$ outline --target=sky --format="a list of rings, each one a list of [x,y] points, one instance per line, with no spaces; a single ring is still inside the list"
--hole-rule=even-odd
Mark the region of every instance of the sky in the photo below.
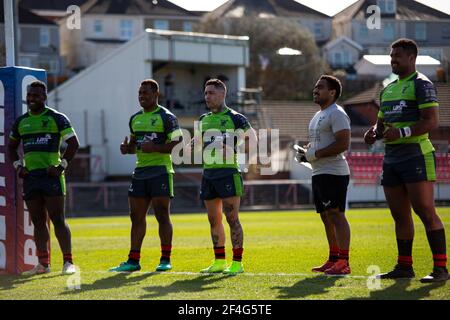
[[[358,0],[295,0],[316,10],[324,13],[331,16],[341,11]],[[209,11],[213,10],[228,0],[168,0],[188,10],[199,11]],[[442,11],[450,15],[450,0],[417,0],[420,2],[431,7]]]

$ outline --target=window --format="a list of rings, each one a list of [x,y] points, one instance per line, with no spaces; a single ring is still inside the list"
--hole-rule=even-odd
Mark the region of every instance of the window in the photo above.
[[[383,40],[388,41],[392,41],[395,37],[395,24],[392,22],[388,22],[383,24]]]
[[[315,39],[321,39],[323,36],[323,23],[321,22],[315,22],[314,25],[314,33]]]
[[[450,27],[446,26],[444,28],[443,26],[442,33],[442,38],[445,39],[450,39]]]
[[[59,72],[59,64],[57,60],[49,60],[48,67],[48,72],[54,74],[60,73]]]
[[[43,47],[49,47],[50,43],[50,29],[46,27],[42,27],[41,29],[40,27],[40,46]]]
[[[133,21],[131,20],[121,20],[120,24],[120,28],[121,36],[120,34],[121,39],[129,40],[130,39],[133,37]]]
[[[192,22],[188,21],[184,21],[183,24],[183,31],[188,32],[192,32],[193,30],[193,26]]]
[[[351,63],[351,55],[348,51],[344,51],[343,54],[343,64],[346,65],[350,65]]]
[[[19,60],[19,65],[25,67],[32,67],[31,60],[31,58],[27,57],[20,57]]]
[[[103,32],[103,28],[102,21],[100,20],[95,20],[94,23],[94,33],[97,35],[101,35]]]
[[[364,40],[367,41],[368,35],[368,28],[366,24],[364,23],[363,22],[360,26],[359,31],[359,36],[360,40]]]
[[[418,22],[416,23],[415,24],[415,40],[419,41],[423,41],[427,39],[426,25],[427,24],[422,22]]]
[[[342,64],[342,56],[341,52],[335,52],[333,55],[333,65],[337,66],[341,66]]]
[[[389,13],[391,14],[396,12],[396,0],[377,0],[377,5],[380,7],[381,13]]]
[[[169,24],[168,20],[155,20],[154,23],[154,29],[165,30],[169,30]]]

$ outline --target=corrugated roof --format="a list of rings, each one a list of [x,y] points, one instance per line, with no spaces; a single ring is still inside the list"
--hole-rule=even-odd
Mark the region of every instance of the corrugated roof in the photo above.
[[[269,126],[273,129],[280,129],[279,136],[288,136],[294,139],[297,139],[301,141],[308,141],[308,127],[310,121],[317,111],[319,111],[320,107],[312,102],[294,102],[272,101],[263,101],[260,108],[264,115],[264,117],[267,121]]]

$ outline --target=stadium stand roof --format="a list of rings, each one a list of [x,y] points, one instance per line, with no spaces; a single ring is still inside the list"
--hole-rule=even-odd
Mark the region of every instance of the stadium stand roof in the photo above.
[[[207,17],[216,18],[224,17],[229,18],[238,18],[251,16],[264,17],[272,17],[276,16],[287,17],[298,17],[308,15],[306,16],[328,18],[330,16],[303,5],[293,0],[260,0],[256,1],[252,0],[230,0],[214,10],[207,14]]]
[[[397,0],[396,5],[395,19],[399,20],[418,21],[440,21],[443,19],[450,19],[450,15],[413,0]],[[353,19],[361,20],[366,18],[368,6],[377,4],[377,0],[359,0],[350,6],[335,15],[334,19],[338,21]]]
[[[260,106],[261,111],[265,120],[267,126],[273,129],[279,129],[280,138],[281,136],[288,137],[298,140],[303,141],[308,141],[308,129],[309,123],[312,118],[319,109],[319,107],[312,102],[272,101],[263,101]]]

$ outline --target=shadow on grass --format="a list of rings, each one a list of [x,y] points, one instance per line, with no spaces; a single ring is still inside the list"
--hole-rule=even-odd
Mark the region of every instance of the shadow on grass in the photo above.
[[[112,289],[116,289],[123,286],[128,286],[138,282],[142,281],[151,276],[156,274],[154,273],[143,273],[138,275],[124,272],[125,273],[111,273],[111,276],[97,280],[91,284],[81,284],[81,290],[68,290],[59,294],[63,295],[67,295],[83,293],[87,291],[91,291]]]
[[[305,298],[311,295],[316,295],[328,293],[327,289],[334,286],[336,281],[342,278],[338,277],[330,277],[321,275],[316,277],[310,278],[306,278],[296,283],[292,286],[288,287],[272,287],[271,289],[275,290],[279,290],[279,295],[276,297],[279,299],[294,299]]]
[[[19,286],[28,282],[35,281],[46,281],[53,278],[63,277],[63,275],[59,273],[57,274],[34,275],[30,276],[22,275],[0,275],[0,290],[6,290],[13,289],[17,286]]]
[[[160,298],[168,295],[172,293],[191,292],[205,292],[209,290],[217,289],[219,287],[215,286],[207,287],[225,278],[230,278],[226,275],[218,276],[220,275],[205,274],[207,275],[201,275],[193,279],[182,280],[178,280],[169,285],[165,286],[153,286],[142,288],[150,293],[139,297],[139,299],[143,299]]]
[[[370,297],[361,298],[359,297],[349,298],[346,300],[418,300],[429,297],[432,290],[436,289],[445,285],[445,282],[437,283],[424,284],[420,284],[421,287],[407,291],[406,289],[410,286],[413,280],[409,279],[397,279],[393,285],[384,288],[380,290],[376,290],[370,291]],[[383,281],[382,284],[383,287]]]

